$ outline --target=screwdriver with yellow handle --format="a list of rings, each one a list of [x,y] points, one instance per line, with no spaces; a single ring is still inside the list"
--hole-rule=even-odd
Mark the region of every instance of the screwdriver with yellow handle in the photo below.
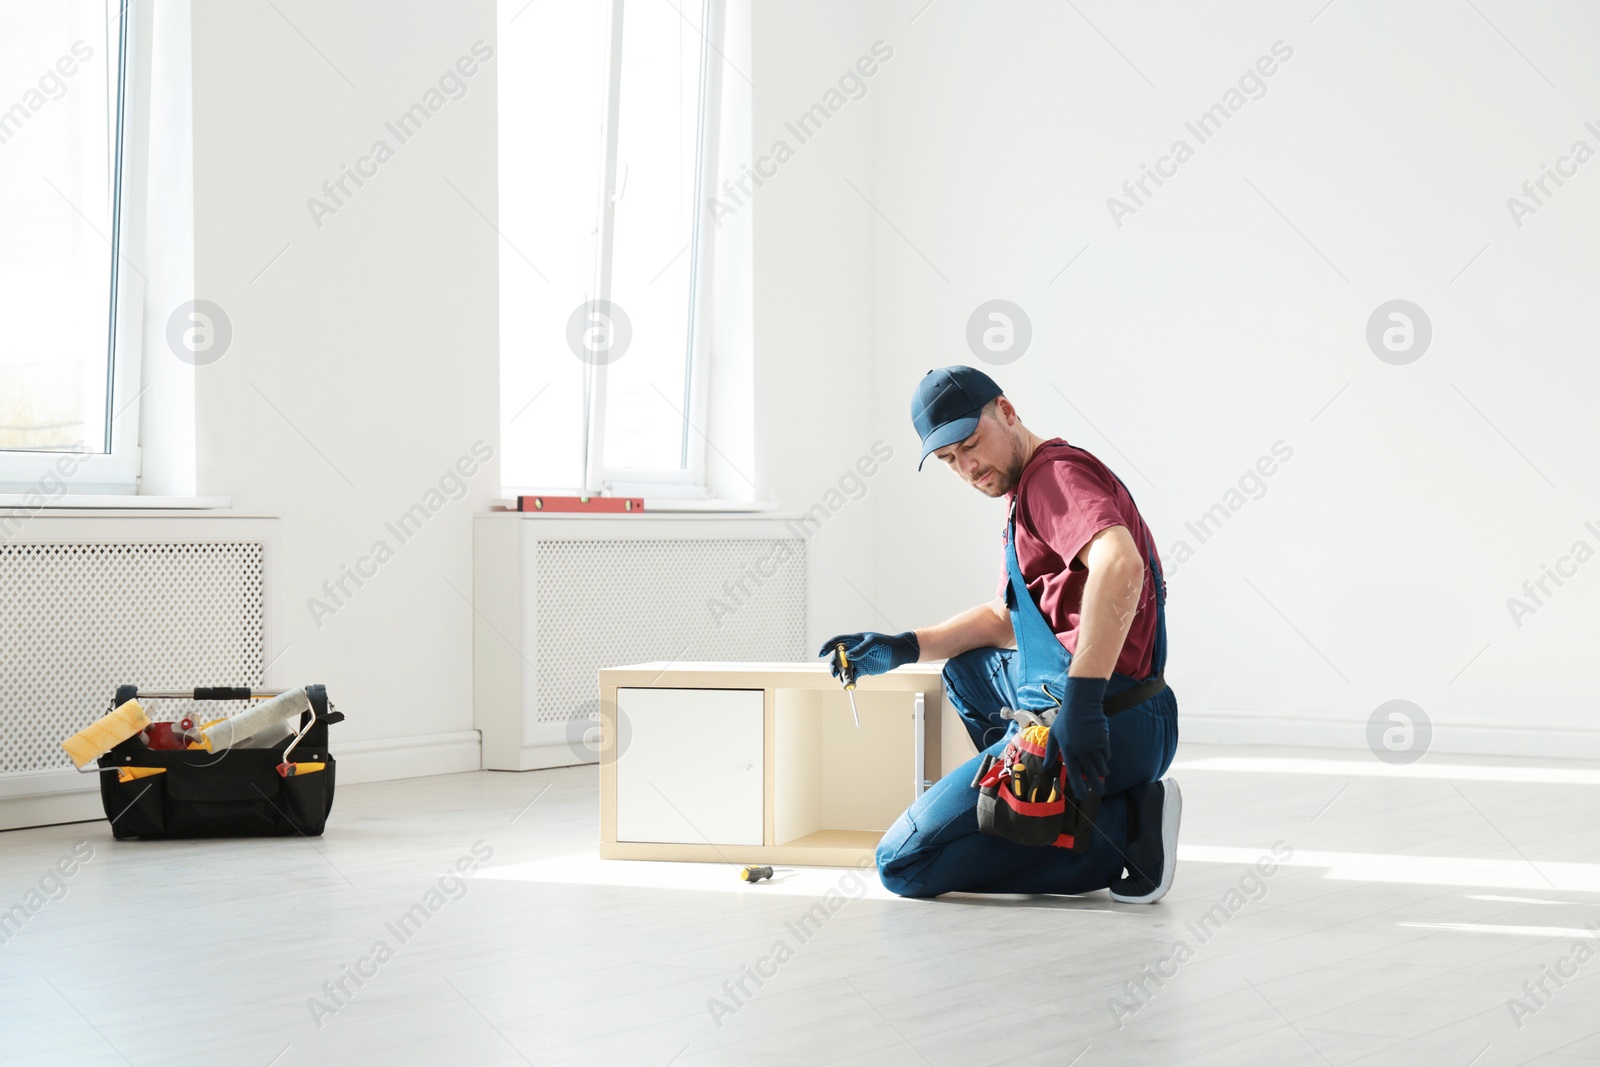
[[[848,660],[845,644],[841,642],[836,645],[835,660],[838,667],[838,674],[845,690],[849,696],[856,727],[859,732],[861,726],[855,698],[856,678],[856,669]]]

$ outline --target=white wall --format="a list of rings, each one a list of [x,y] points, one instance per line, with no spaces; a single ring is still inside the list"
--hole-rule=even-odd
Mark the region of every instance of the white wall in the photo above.
[[[1382,3],[1178,5],[1136,10],[1105,2],[984,4],[893,0],[878,7],[875,34],[893,42],[897,54],[874,89],[873,199],[901,235],[847,203],[814,202],[788,225],[808,238],[808,260],[872,227],[877,431],[910,453],[909,392],[926,368],[973,359],[963,334],[977,304],[997,296],[1021,304],[1033,321],[1033,346],[1014,364],[992,368],[1032,428],[1088,446],[1124,477],[1152,524],[1170,571],[1171,670],[1189,736],[1362,745],[1367,716],[1387,699],[1411,699],[1433,720],[1439,749],[1600,755],[1591,687],[1577,670],[1600,637],[1600,564],[1584,567],[1518,628],[1505,602],[1580,539],[1600,550],[1600,501],[1593,490],[1595,369],[1588,318],[1600,252],[1600,162],[1589,162],[1534,216],[1514,225],[1505,201],[1580,138],[1600,150],[1597,73],[1588,55],[1600,18],[1592,5]],[[893,466],[877,489],[876,596],[897,626],[926,622],[993,594],[1002,511],[935,469],[915,478],[909,463]],[[1394,297],[1416,301],[1433,321],[1432,347],[1411,366],[1381,363],[1364,340],[1368,315]],[[1294,52],[1207,144],[1184,129],[1280,39]],[[1185,530],[1281,439],[1294,454],[1203,546]],[[1195,156],[1118,228],[1105,203],[1182,136]],[[1178,564],[1180,539],[1196,551]]]
[[[821,503],[831,513],[808,542],[810,606],[807,629],[814,644],[839,631],[909,627],[909,617],[880,614],[873,551],[874,495],[893,473],[915,463],[903,436],[890,436],[874,416],[874,237],[871,210],[849,183],[872,197],[872,99],[884,72],[871,78],[866,97],[845,103],[804,143],[784,125],[818,103],[875,41],[870,7],[846,0],[798,3],[757,1],[753,13],[753,69],[744,72],[754,84],[754,150],[759,158],[783,139],[794,153],[743,207],[754,215],[754,322],[757,472],[763,495],[798,513]],[[871,476],[839,488],[881,436],[893,447],[893,457]]]
[[[465,499],[449,500],[404,544],[385,526],[420,501],[478,439],[497,446],[497,236],[472,205],[493,219],[496,194],[494,63],[484,65],[404,144],[385,126],[421,100],[476,42],[495,43],[492,0],[323,4],[278,0],[273,4],[195,3],[193,26],[195,292],[223,307],[234,329],[232,344],[220,360],[196,371],[198,492],[231,496],[237,509],[282,515],[284,537],[273,549],[268,681],[286,684],[324,681],[349,719],[336,732],[355,751],[361,742],[432,735],[439,745],[368,769],[369,774],[478,765],[471,730],[471,515],[499,493],[495,461],[471,478]],[[384,140],[394,154],[318,227],[306,201]],[[383,540],[394,554],[318,627],[306,602]]]

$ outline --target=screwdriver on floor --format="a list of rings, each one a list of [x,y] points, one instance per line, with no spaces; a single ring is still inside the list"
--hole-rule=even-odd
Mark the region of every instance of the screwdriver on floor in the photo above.
[[[846,646],[841,642],[836,645],[835,660],[838,667],[839,676],[845,690],[849,696],[856,727],[859,732],[861,726],[854,693],[856,686],[856,670],[849,662],[846,652]]]

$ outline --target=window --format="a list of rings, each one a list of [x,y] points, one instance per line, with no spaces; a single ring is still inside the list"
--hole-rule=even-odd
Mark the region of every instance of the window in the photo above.
[[[718,0],[575,0],[554,6],[507,0],[502,6],[500,62],[503,472],[508,489],[705,496],[705,439],[712,244],[705,175],[715,175],[719,123]]]
[[[8,0],[0,9],[0,186],[6,193],[0,200],[0,492],[32,489],[71,452],[72,487],[78,490],[132,492],[136,479],[137,344],[120,342],[137,337],[142,279],[119,253],[122,123],[128,16],[116,0]]]

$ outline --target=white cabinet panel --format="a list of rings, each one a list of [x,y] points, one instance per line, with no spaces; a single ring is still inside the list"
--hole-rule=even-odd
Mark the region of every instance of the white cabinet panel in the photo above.
[[[763,694],[762,690],[720,689],[618,688],[617,701],[621,737],[617,762],[617,841],[761,846],[763,842]]]

